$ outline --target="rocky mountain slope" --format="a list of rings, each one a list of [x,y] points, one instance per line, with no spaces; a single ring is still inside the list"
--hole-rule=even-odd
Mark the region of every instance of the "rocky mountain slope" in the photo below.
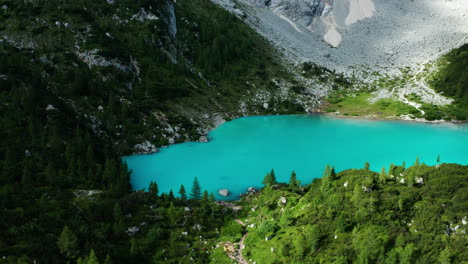
[[[426,78],[437,73],[439,62],[445,60],[445,54],[468,42],[468,23],[466,17],[468,13],[468,6],[461,1],[395,1],[365,0],[361,1],[347,0],[323,1],[310,0],[306,1],[212,0],[237,15],[273,43],[287,59],[297,64],[305,63],[313,63],[353,77],[352,90],[338,92],[342,96],[346,94],[354,96],[369,92],[369,86],[372,93],[363,103],[370,106],[382,99],[387,99],[405,104],[414,110],[402,112],[413,114],[378,116],[379,110],[374,113],[363,113],[354,109],[342,109],[355,115],[382,118],[407,118],[423,117],[427,120],[442,119],[450,120],[454,118],[464,120],[465,115],[459,106],[453,106],[454,100],[435,90]],[[443,108],[436,111],[454,113],[453,108],[457,108],[456,114],[441,114],[426,116],[426,112],[437,108]],[[466,60],[466,57],[457,57],[455,61]]]
[[[135,147],[141,151],[154,151],[155,147],[190,140],[206,140],[205,135],[207,131],[227,119],[245,115],[283,113],[302,113],[315,111],[322,103],[322,99],[334,85],[335,74],[323,71],[328,78],[313,75],[306,78],[297,74],[296,66],[285,65],[271,45],[236,17],[207,1],[172,1],[168,0],[140,1],[105,1],[91,2],[31,1],[21,2],[4,0],[0,2],[0,15],[3,22],[0,26],[0,82],[3,91],[18,90],[20,86],[28,93],[32,88],[27,76],[32,76],[43,85],[41,93],[49,95],[38,102],[40,113],[46,116],[53,112],[66,113],[61,104],[71,109],[72,115],[77,116],[98,136],[114,140],[115,147],[127,153]],[[6,104],[9,111],[13,111],[14,104]]]
[[[266,0],[213,0],[229,10],[242,10],[247,22],[261,34],[286,51],[287,56],[295,61],[312,61],[328,68],[346,72],[356,67],[378,71],[398,73],[398,68],[414,67],[431,59],[435,59],[441,50],[446,52],[467,42],[468,26],[468,5],[462,0],[445,1],[441,0],[401,1],[369,0],[310,0],[304,1]]]

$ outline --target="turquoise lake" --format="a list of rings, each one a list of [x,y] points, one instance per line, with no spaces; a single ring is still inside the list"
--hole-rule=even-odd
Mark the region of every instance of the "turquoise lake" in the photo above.
[[[335,118],[323,115],[289,115],[287,116],[263,116],[239,118],[223,124],[208,134],[210,142],[206,143],[191,142],[173,145],[162,149],[156,154],[130,156],[123,158],[132,172],[131,183],[135,190],[146,189],[151,181],[156,181],[159,187],[160,193],[172,190],[176,195],[182,183],[189,194],[195,175],[198,179],[203,189],[215,194],[217,199],[236,199],[251,186],[259,188],[266,173],[273,169],[279,182],[288,182],[293,169],[303,184],[309,184],[313,179],[321,176],[326,164],[332,165],[339,171],[351,168],[362,168],[366,161],[370,162],[370,169],[379,172],[383,165],[388,169],[391,162],[400,165],[404,160],[409,167],[418,155],[420,161],[433,166],[439,154],[441,163],[451,163],[468,164],[468,124],[432,124],[398,121],[383,121]],[[232,195],[226,198],[218,195],[218,189],[228,188]]]

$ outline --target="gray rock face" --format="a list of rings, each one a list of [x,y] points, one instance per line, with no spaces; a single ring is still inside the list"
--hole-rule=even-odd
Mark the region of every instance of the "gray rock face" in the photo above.
[[[468,26],[468,7],[465,0],[427,0],[409,1],[387,0],[238,0],[239,5],[233,5],[230,0],[211,0],[234,13],[239,8],[247,14],[246,22],[278,47],[291,60],[298,63],[309,61],[339,72],[351,73],[356,67],[391,74],[399,74],[398,68],[408,67],[414,68],[436,58],[442,53],[446,52],[467,42]],[[446,25],[451,25],[449,30]]]
[[[246,0],[259,7],[264,7],[268,8],[273,11],[277,14],[282,15],[299,23],[305,26],[308,26],[312,24],[315,18],[321,16],[324,12],[326,5],[328,1],[316,0]]]

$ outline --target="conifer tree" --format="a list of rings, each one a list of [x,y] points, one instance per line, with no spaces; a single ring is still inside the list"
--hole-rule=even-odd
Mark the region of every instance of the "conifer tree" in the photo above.
[[[167,213],[168,213],[169,221],[172,227],[173,226],[176,224],[177,220],[177,211],[172,201],[171,200]]]
[[[57,244],[58,247],[61,253],[65,256],[71,259],[73,259],[78,256],[79,252],[78,247],[78,239],[74,233],[66,226],[65,226],[62,231],[58,239]]]
[[[110,255],[107,255],[105,260],[104,263],[105,264],[112,264],[113,263],[110,257]]]
[[[415,161],[414,166],[418,166],[420,164],[419,160],[419,156],[417,156]]]
[[[391,163],[389,169],[388,173],[389,175],[393,175],[395,168],[395,167],[394,163]]]
[[[366,170],[370,170],[370,163],[368,162],[366,162],[364,168]]]
[[[148,191],[150,198],[152,198],[157,197],[157,196],[159,192],[158,186],[156,182],[152,181],[151,181],[149,185]]]
[[[172,189],[171,188],[168,195],[168,199],[171,201],[173,201],[175,198],[174,194]]]
[[[335,180],[339,178],[338,177],[337,175],[334,167],[331,167],[331,169],[329,173],[329,176],[331,180]]]
[[[439,163],[440,163],[440,153],[437,157],[436,162]]]
[[[289,186],[292,191],[296,191],[298,188],[300,184],[300,181],[298,180],[297,179],[296,173],[293,171],[290,177]]]
[[[327,164],[325,168],[324,173],[323,172],[322,178],[329,177],[331,172],[331,169],[329,164]]]
[[[385,168],[386,167],[382,167],[381,171],[379,175],[379,180],[381,184],[384,184],[385,183],[387,178]]]
[[[186,191],[184,185],[182,184],[179,190],[179,193],[181,197],[181,200],[184,201],[187,199]]]
[[[202,194],[201,187],[200,185],[197,177],[195,177],[193,183],[190,195],[191,199],[198,200],[200,200]]]
[[[262,183],[267,187],[273,186],[272,185],[277,183],[274,171],[272,168],[271,172],[266,174]]]
[[[86,264],[99,264],[99,261],[95,254],[94,250],[92,249],[91,249],[89,257],[88,256]]]

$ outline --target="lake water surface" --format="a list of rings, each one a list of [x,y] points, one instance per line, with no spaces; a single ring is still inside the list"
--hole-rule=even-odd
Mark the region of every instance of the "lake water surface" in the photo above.
[[[340,119],[322,115],[290,115],[288,116],[262,116],[241,118],[225,123],[209,133],[210,143],[189,142],[168,147],[155,154],[129,156],[124,158],[132,172],[131,183],[135,190],[147,188],[150,181],[156,181],[161,192],[168,192],[172,189],[176,195],[182,183],[189,194],[195,175],[198,179],[203,189],[213,193],[220,199],[217,189],[229,188],[231,195],[226,199],[236,199],[251,186],[261,188],[263,177],[273,168],[279,182],[287,182],[293,169],[303,184],[309,184],[313,179],[321,176],[326,164],[332,165],[339,171],[351,168],[362,168],[366,161],[370,162],[371,170],[378,171],[384,166],[388,169],[390,163],[401,164],[404,160],[409,167],[418,155],[421,162],[431,165],[435,165],[438,154],[442,163],[456,163],[468,165],[468,124],[429,124],[399,121],[384,121],[349,119]]]

